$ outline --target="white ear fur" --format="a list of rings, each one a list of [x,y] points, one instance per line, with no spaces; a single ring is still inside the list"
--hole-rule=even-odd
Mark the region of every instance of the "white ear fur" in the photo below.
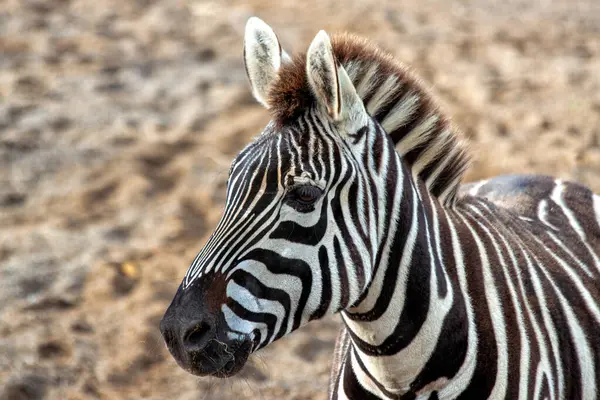
[[[254,97],[263,105],[268,108],[267,96],[269,88],[276,76],[282,62],[289,61],[289,56],[282,50],[276,35],[269,25],[257,17],[252,17],[248,19],[245,30],[244,45],[244,61],[247,74],[252,90]]]
[[[358,95],[354,86],[343,66],[339,64],[335,58],[329,37],[325,31],[320,31],[313,40],[308,50],[306,66],[308,82],[314,94],[319,102],[324,105],[327,111],[334,121],[339,121],[348,119],[355,120],[365,115],[365,110],[362,101]]]

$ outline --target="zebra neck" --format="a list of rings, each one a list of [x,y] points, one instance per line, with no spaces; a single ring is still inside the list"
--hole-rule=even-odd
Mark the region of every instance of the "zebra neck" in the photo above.
[[[347,360],[352,363],[356,378],[365,387],[384,398],[426,390],[446,381],[441,377],[426,371],[426,364],[445,338],[440,334],[452,306],[456,287],[441,261],[451,249],[446,248],[440,233],[447,222],[448,216],[438,201],[429,194],[424,185],[414,181],[408,169],[399,161],[397,182],[395,190],[391,190],[388,196],[394,196],[394,203],[390,210],[396,215],[388,230],[390,234],[384,239],[378,255],[371,282],[362,300],[354,307],[341,313],[352,344]],[[457,331],[466,331],[467,320],[453,315]],[[465,335],[457,340],[467,340]]]

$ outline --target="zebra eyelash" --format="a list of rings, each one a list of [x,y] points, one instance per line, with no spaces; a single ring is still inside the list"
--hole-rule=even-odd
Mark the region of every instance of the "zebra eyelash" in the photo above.
[[[284,198],[284,203],[300,212],[310,212],[315,210],[315,205],[322,197],[324,193],[323,189],[315,185],[303,183],[292,186],[287,192]]]

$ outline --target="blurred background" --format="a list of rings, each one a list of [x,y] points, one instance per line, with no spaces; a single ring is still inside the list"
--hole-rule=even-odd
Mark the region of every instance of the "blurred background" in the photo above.
[[[252,100],[241,61],[245,19],[255,14],[273,26],[287,52],[304,51],[318,30],[352,31],[370,38],[416,70],[429,83],[470,142],[475,159],[468,181],[505,173],[543,173],[581,181],[600,193],[600,2],[596,0],[469,0],[320,1],[80,0],[0,0],[0,399],[325,399],[331,354],[339,323],[336,317],[313,323],[255,355],[241,374],[227,381],[195,378],[181,370],[167,353],[158,330],[159,321],[188,266],[219,219],[225,194],[225,180],[231,158],[268,122],[268,114]]]

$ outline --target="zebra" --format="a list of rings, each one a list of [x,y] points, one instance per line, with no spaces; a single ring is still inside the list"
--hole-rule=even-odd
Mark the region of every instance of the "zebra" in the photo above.
[[[305,53],[290,56],[281,47],[273,29],[254,16],[246,23],[243,58],[253,95],[273,117],[260,135],[236,156],[230,167],[224,213],[212,235],[193,261],[159,325],[167,347],[182,369],[199,376],[231,377],[241,370],[250,354],[313,320],[338,312],[343,323],[335,347],[330,378],[329,399],[597,399],[600,370],[600,197],[578,183],[535,175],[501,176],[469,184],[460,184],[471,160],[465,143],[428,88],[411,70],[365,39],[348,34],[329,35],[320,30]]]

